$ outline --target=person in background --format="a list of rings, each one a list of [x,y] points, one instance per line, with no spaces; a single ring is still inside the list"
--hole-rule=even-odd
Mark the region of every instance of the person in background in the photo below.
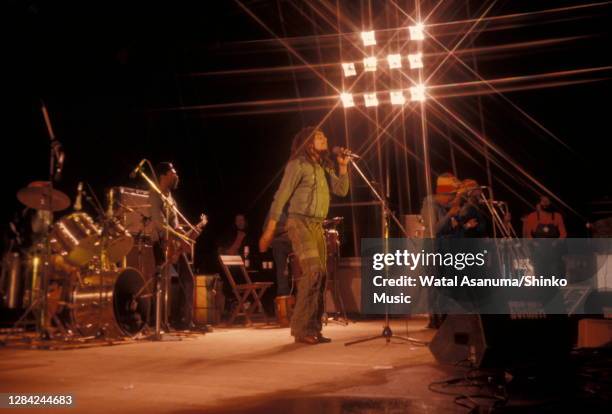
[[[167,259],[165,255],[167,245],[171,242],[172,234],[167,231],[167,227],[177,232],[184,233],[177,214],[178,208],[171,192],[178,188],[179,182],[179,176],[172,162],[160,162],[156,167],[155,171],[159,182],[159,189],[164,196],[167,202],[156,192],[151,191],[149,197],[150,215],[154,230],[152,234],[152,238],[157,266],[168,266],[169,276],[174,280],[178,281],[178,284],[172,283],[170,295],[172,309],[170,313],[171,324],[178,329],[189,329],[193,327],[193,295],[195,280],[191,266],[184,254],[180,255],[177,264],[166,263]]]
[[[548,196],[542,195],[534,211],[528,215],[523,221],[523,238],[558,238],[563,239],[567,237],[567,234],[562,214],[556,211]]]
[[[221,239],[219,245],[219,253],[225,255],[243,255],[245,246],[251,247],[251,240],[248,234],[248,222],[245,215],[241,213],[237,213],[234,218],[234,222],[230,230],[225,233]]]
[[[293,250],[286,226],[287,217],[286,213],[282,213],[277,224],[273,239],[271,243],[272,252],[274,260],[276,279],[277,282],[276,297],[289,295],[291,291],[289,282],[288,271],[288,258]]]
[[[445,249],[443,241],[450,238],[459,237],[461,230],[457,216],[460,211],[460,197],[457,195],[460,188],[460,182],[455,176],[450,173],[444,173],[437,177],[435,194],[428,195],[423,201],[421,213],[425,228],[424,235],[425,238],[436,239],[432,246],[437,252],[441,252]],[[427,291],[430,310],[428,328],[439,328],[445,317],[439,310],[439,293],[434,287]],[[437,275],[437,269],[430,269],[432,275]]]
[[[429,195],[423,200],[421,212],[425,227],[425,237],[430,238],[452,237],[456,235],[459,230],[458,223],[456,217],[460,210],[459,199],[457,196],[460,185],[460,181],[453,175],[449,173],[444,173],[437,177],[435,194]]]
[[[565,239],[567,235],[563,217],[560,213],[556,211],[548,196],[541,195],[534,211],[528,215],[523,221],[523,237],[529,239],[549,239],[549,241],[534,241],[528,245],[532,248],[532,256],[531,258],[535,274],[548,276],[564,274],[564,264],[562,259],[564,246],[562,242],[553,239]]]
[[[476,180],[470,179],[466,179],[461,182],[461,194],[463,199],[463,203],[458,214],[458,221],[461,228],[461,236],[470,238],[477,237],[486,237],[487,226],[486,223],[486,216],[481,206],[481,197],[482,191]]]

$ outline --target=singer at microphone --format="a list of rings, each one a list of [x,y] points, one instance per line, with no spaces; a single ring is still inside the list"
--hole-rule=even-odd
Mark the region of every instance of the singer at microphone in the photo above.
[[[317,127],[308,127],[303,129],[294,137],[290,155],[280,184],[270,208],[266,225],[259,242],[259,250],[265,253],[274,238],[278,221],[283,213],[287,211],[286,229],[294,252],[299,261],[303,273],[298,283],[298,293],[291,322],[291,333],[295,342],[313,345],[331,340],[323,336],[321,320],[323,312],[323,297],[327,267],[323,223],[327,216],[332,194],[343,197],[349,192],[349,183],[347,167],[349,159],[345,148],[330,151],[336,155],[337,169],[329,157],[329,150],[326,135]]]
[[[358,159],[362,158],[348,149],[342,147],[334,146],[331,151],[334,155],[346,157],[350,159]]]

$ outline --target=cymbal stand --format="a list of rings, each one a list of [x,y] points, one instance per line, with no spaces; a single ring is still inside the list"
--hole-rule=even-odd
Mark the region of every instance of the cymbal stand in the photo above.
[[[38,310],[38,315],[36,327],[37,334],[42,340],[50,340],[49,323],[47,319],[47,306],[48,284],[50,273],[50,263],[52,255],[50,236],[54,218],[52,207],[52,202],[53,184],[55,180],[59,181],[62,173],[65,155],[63,151],[61,143],[56,139],[48,113],[45,103],[41,99],[41,109],[48,133],[49,137],[49,182],[47,199],[47,203],[51,212],[51,223],[47,228],[44,236],[45,244],[45,252],[43,256],[43,269],[41,281],[41,289],[39,290],[40,300],[40,306]]]

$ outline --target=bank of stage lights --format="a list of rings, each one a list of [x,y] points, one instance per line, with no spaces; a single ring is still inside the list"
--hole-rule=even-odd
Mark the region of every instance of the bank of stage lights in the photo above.
[[[387,65],[389,69],[402,69],[402,61],[407,61],[408,66],[411,70],[424,68],[422,52],[421,53],[408,54],[404,59],[400,54],[389,54],[386,58]],[[426,100],[425,86],[421,84],[408,88],[411,102],[422,102]],[[407,27],[411,41],[421,41],[425,39],[424,28],[422,24]],[[403,90],[390,90],[389,95],[390,101],[392,105],[403,105],[407,102]],[[379,63],[377,57],[373,56],[369,56],[363,59],[363,70],[366,72],[375,72]],[[374,30],[360,33],[364,46],[374,46],[377,44]],[[343,72],[345,77],[352,77],[357,75],[357,68],[354,62],[342,63]],[[366,107],[373,107],[378,106],[379,101],[376,93],[364,93],[363,98]],[[344,92],[339,95],[344,107],[349,108],[355,106],[355,100],[353,94]]]
[[[410,69],[419,69],[424,67],[422,53],[416,53],[414,54],[408,54],[406,57]],[[402,68],[402,56],[399,54],[389,54],[386,59],[389,69],[398,69]],[[374,55],[363,59],[363,63],[364,71],[369,72],[373,72],[377,70],[378,60]],[[357,69],[354,62],[348,62],[346,63],[342,63],[343,72],[345,77],[357,76]]]
[[[426,89],[424,85],[417,85],[409,88],[410,100],[412,102],[424,102],[426,99]],[[407,100],[403,90],[393,90],[388,92],[391,104],[394,105],[404,105]],[[364,93],[363,96],[364,102],[366,107],[374,107],[379,105],[378,93],[374,92],[375,93]],[[340,98],[344,108],[355,107],[355,99],[352,93],[342,92]]]

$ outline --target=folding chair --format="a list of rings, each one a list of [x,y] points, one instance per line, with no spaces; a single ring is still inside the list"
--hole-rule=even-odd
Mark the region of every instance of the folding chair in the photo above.
[[[242,257],[237,255],[219,255],[221,265],[238,303],[232,312],[228,324],[231,325],[238,316],[244,316],[246,325],[252,325],[251,317],[254,312],[263,314],[266,325],[268,322],[267,316],[264,310],[260,299],[268,288],[274,283],[272,282],[252,282],[245,267]],[[232,268],[242,275],[243,283],[236,283],[234,277],[237,273],[232,273]],[[245,310],[245,304],[250,296],[252,300]]]

